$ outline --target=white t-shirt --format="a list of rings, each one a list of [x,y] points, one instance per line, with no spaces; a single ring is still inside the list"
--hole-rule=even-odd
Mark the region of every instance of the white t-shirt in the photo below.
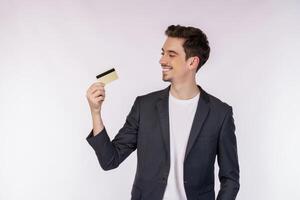
[[[185,200],[187,199],[184,187],[183,167],[184,161],[185,152],[192,124],[196,111],[200,94],[199,92],[193,99],[183,100],[178,99],[171,95],[171,92],[169,92],[169,109],[170,131],[170,160],[171,162],[169,175],[166,189],[165,191],[163,200]]]

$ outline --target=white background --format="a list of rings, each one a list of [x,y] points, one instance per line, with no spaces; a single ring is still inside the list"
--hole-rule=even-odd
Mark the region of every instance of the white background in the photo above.
[[[158,63],[162,46],[165,39],[164,30],[171,24],[192,25],[200,28],[207,34],[211,47],[211,55],[208,61],[197,74],[197,82],[208,92],[233,106],[236,129],[241,174],[241,187],[237,200],[268,200],[299,199],[300,159],[299,155],[300,91],[299,71],[300,65],[300,1],[266,1],[262,0],[244,1],[173,1],[169,0],[143,1],[108,1],[86,0],[82,1],[36,0],[23,1],[9,0],[0,0],[0,200],[26,199],[31,200],[84,200],[110,200],[129,199],[136,166],[136,156],[135,152],[116,169],[106,172],[101,169],[93,151],[85,139],[91,129],[92,123],[87,101],[85,95],[88,88],[95,80],[96,75],[114,66],[120,78],[116,81],[106,86],[107,97],[103,105],[103,119],[111,139],[122,126],[136,96],[164,88],[169,85],[161,80],[161,69]]]

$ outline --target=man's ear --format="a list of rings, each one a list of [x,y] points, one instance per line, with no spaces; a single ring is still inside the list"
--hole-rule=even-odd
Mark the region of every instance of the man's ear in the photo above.
[[[196,70],[200,61],[200,58],[197,56],[195,56],[193,57],[188,58],[190,59],[189,66],[192,70],[193,69],[195,68]]]

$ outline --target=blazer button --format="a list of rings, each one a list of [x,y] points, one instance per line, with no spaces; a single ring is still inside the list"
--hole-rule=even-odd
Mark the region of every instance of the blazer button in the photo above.
[[[163,177],[162,180],[163,183],[167,183],[167,178],[165,177]]]

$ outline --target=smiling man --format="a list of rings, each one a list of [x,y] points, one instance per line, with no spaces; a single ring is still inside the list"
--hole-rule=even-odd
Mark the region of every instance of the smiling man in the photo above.
[[[171,83],[167,88],[137,97],[123,126],[111,141],[108,135],[101,118],[101,107],[105,97],[104,83],[95,83],[90,86],[87,92],[87,96],[93,120],[93,128],[87,139],[95,151],[101,167],[105,170],[114,169],[130,155],[133,151],[137,150],[137,169],[131,193],[131,200],[214,200],[216,195],[214,189],[214,166],[216,158],[219,166],[220,189],[217,196],[217,200],[234,200],[239,190],[239,169],[235,131],[232,107],[204,91],[196,82],[196,74],[208,59],[210,51],[210,47],[205,34],[198,28],[171,25],[167,28],[166,33],[167,38],[162,48],[162,55],[160,61],[162,69],[162,80]]]

